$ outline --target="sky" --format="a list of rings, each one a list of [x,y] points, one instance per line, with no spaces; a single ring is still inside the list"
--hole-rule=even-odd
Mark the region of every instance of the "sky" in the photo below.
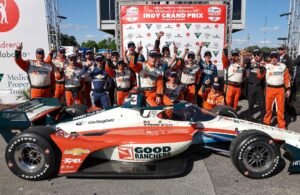
[[[283,43],[284,42],[276,40],[279,37],[287,37],[288,21],[287,16],[279,17],[280,14],[285,13],[289,11],[289,0],[247,0],[246,11],[246,26],[244,30],[232,34],[232,48],[243,48],[252,45],[275,47]],[[106,38],[111,37],[111,36],[97,29],[96,6],[96,0],[58,0],[59,14],[68,18],[61,21],[61,31],[64,33],[75,36],[79,43],[89,40],[99,41]],[[265,17],[267,22],[265,27]]]

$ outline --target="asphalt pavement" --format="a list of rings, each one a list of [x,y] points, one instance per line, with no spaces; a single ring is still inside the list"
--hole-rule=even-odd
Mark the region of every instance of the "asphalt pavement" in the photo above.
[[[216,194],[220,195],[227,194],[262,194],[266,195],[283,194],[300,194],[300,174],[289,175],[287,171],[288,165],[288,160],[282,171],[276,175],[270,178],[258,180],[249,179],[240,174],[234,167],[228,157],[212,154],[208,156],[198,156],[190,173],[183,177],[168,179],[149,179],[141,180],[133,179],[129,180],[125,179],[69,179],[65,177],[58,177],[48,180],[32,182],[21,179],[13,175],[6,166],[4,153],[6,144],[2,137],[0,139],[0,194],[11,194],[15,195],[20,194],[30,195],[32,194],[41,195],[56,194],[73,195],[82,194],[86,195],[113,194],[137,194],[141,195],[162,194],[192,194],[211,195]],[[300,132],[300,119],[289,124],[288,128],[292,130]],[[246,101],[240,101],[242,108],[239,112],[245,111],[246,107]]]

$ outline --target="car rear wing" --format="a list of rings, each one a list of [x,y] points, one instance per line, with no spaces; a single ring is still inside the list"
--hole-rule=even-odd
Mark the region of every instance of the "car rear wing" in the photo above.
[[[48,114],[52,112],[61,108],[62,106],[59,102],[57,98],[37,98],[8,108],[1,111],[0,112],[0,125],[1,133],[4,137],[4,133],[10,132],[15,129],[22,131],[30,127],[32,123],[33,122],[44,117]]]

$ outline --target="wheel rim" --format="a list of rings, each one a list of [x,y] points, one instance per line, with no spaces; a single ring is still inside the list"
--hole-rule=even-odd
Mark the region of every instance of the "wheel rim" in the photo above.
[[[244,165],[249,171],[254,172],[260,172],[266,170],[272,166],[272,160],[274,159],[275,155],[270,145],[266,143],[252,143],[246,148],[244,153],[243,156],[243,163]]]
[[[43,166],[45,162],[45,156],[43,152],[39,146],[33,143],[26,143],[19,145],[16,149],[15,156],[14,154],[15,161],[18,167],[22,170],[26,172],[31,173],[35,172],[38,170],[40,170]]]

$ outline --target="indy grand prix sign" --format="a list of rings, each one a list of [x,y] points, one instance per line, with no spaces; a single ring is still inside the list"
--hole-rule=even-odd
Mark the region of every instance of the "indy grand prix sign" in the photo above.
[[[162,31],[166,34],[161,39],[161,46],[166,45],[170,46],[171,53],[173,51],[172,46],[173,41],[179,48],[178,54],[179,56],[186,46],[195,53],[200,42],[204,42],[205,46],[202,50],[202,56],[205,51],[209,50],[213,53],[212,60],[217,66],[220,71],[222,69],[221,58],[223,46],[226,38],[226,5],[182,5],[131,5],[121,6],[120,12],[121,34],[121,49],[125,51],[128,41],[134,41],[137,45],[141,42],[144,47],[143,53],[146,57],[147,51],[152,49],[157,36],[156,33]]]

